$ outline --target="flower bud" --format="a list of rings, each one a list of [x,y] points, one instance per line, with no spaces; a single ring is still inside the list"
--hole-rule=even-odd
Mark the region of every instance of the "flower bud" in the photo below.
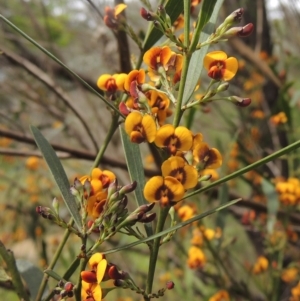
[[[246,37],[250,35],[253,32],[254,26],[252,23],[248,23],[248,24],[242,27],[233,27],[226,31],[221,37],[222,38],[229,38],[238,36],[239,37]]]
[[[172,281],[168,281],[166,284],[166,288],[169,290],[173,289],[175,286],[174,282]]]
[[[222,83],[216,90],[216,93],[222,92],[227,90],[229,86],[229,83],[228,82],[224,82],[226,83]]]
[[[129,193],[135,190],[137,186],[137,182],[135,181],[131,182],[133,183],[124,186],[119,190],[119,194],[122,195],[127,194],[125,193]]]
[[[110,264],[112,265],[108,268],[108,274],[111,280],[112,279],[116,280],[119,279],[124,279],[124,274],[118,270],[116,266],[114,264]]]
[[[59,203],[57,199],[58,198],[54,198],[52,202],[52,205],[54,209],[54,211],[58,216],[59,212]]]
[[[139,219],[139,222],[146,223],[152,222],[156,217],[156,213],[152,212],[154,213],[144,214],[143,215],[141,219]]]
[[[118,287],[127,288],[128,286],[126,282],[126,281],[120,279],[116,279],[113,283],[114,283],[114,286]]]
[[[242,17],[244,13],[244,9],[242,8],[240,8],[238,9],[233,12],[224,20],[223,24],[227,24],[225,25],[230,26],[232,25],[240,22]]]
[[[140,10],[140,14],[145,20],[150,21],[155,21],[153,20],[157,19],[157,15],[152,12],[149,11],[142,7]]]
[[[67,291],[72,291],[74,287],[73,283],[69,282],[66,282],[64,286],[64,289]]]
[[[90,196],[92,191],[92,187],[91,182],[87,179],[86,179],[83,186],[84,188],[85,193],[86,191],[87,196]]]
[[[109,184],[107,191],[108,195],[107,193],[107,199],[109,199],[112,195],[114,193],[117,191],[118,182],[116,178],[112,183]]]
[[[232,96],[228,98],[231,102],[233,102],[236,106],[245,107],[246,107],[251,104],[251,99],[249,98],[243,98],[236,96]]]

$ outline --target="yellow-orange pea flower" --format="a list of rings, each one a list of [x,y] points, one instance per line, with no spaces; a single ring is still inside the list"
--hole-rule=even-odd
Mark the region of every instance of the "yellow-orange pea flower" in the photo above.
[[[101,181],[102,186],[104,189],[108,187],[116,178],[115,174],[112,172],[108,170],[103,170],[103,171],[99,168],[95,168],[92,170],[91,177],[92,181],[96,179],[97,180]]]
[[[158,93],[157,91],[151,90],[149,94],[150,94],[149,101],[149,105],[153,114],[156,115],[157,123],[161,126],[163,125],[167,117],[171,116],[172,112],[169,108],[170,102],[169,98],[164,94],[162,93]]]
[[[141,143],[145,141],[152,142],[155,140],[156,134],[156,125],[154,119],[149,115],[144,115],[139,112],[135,111],[136,112],[132,112],[126,117],[125,124],[125,130],[126,132],[130,137],[131,142],[137,143]]]
[[[225,52],[221,51],[212,51],[214,52],[207,53],[207,54],[204,59],[204,66],[207,71],[208,69],[208,76],[216,80],[221,80],[228,81],[232,79],[235,75],[238,69],[238,62],[236,58],[235,57],[231,57],[227,58],[227,54]]]
[[[176,154],[177,150],[182,151],[187,151],[191,149],[193,142],[193,137],[191,131],[185,127],[181,126],[174,128],[174,126],[170,124],[166,124],[161,127],[157,132],[156,137],[154,141],[155,143],[158,147],[167,149],[168,152],[173,155]]]
[[[107,7],[105,7],[105,11],[104,22],[108,28],[117,29],[119,25],[119,16],[123,10],[128,6],[122,3],[117,5],[113,8]]]
[[[161,47],[157,46],[151,48],[144,54],[143,59],[144,63],[152,70],[154,70],[158,71],[160,67],[165,67],[170,59],[172,55],[172,53],[171,49],[167,46]]]
[[[149,179],[144,188],[144,196],[147,201],[152,202],[160,202],[161,206],[173,205],[173,202],[177,202],[177,201],[181,200],[184,195],[185,190],[181,183],[176,179],[170,176],[164,177],[160,176],[156,176]]]
[[[81,296],[83,301],[95,301],[102,300],[102,292],[100,284],[105,274],[107,266],[107,261],[101,253],[96,253],[92,255],[89,261],[89,265],[92,270],[86,271],[82,271],[81,274],[82,283]]]
[[[219,291],[209,298],[209,301],[230,301],[230,297],[227,291],[225,290],[221,290]]]
[[[253,267],[253,271],[252,269],[253,274],[259,274],[267,270],[268,266],[269,266],[269,262],[267,258],[263,256],[259,256]]]
[[[203,142],[196,144],[193,148],[193,157],[194,161],[196,164],[196,168],[199,170],[207,169],[207,168],[211,169],[215,169],[221,166],[222,164],[222,157],[220,153],[217,149],[213,148],[209,148],[208,144],[204,142]]]
[[[161,169],[162,169],[162,175],[166,177],[167,176],[171,176],[175,178],[182,184],[185,189],[190,189],[196,186],[198,179],[198,174],[196,169],[192,166],[187,164],[185,160],[181,157],[177,156],[173,156],[163,162]]]
[[[141,70],[132,70],[128,75],[125,81],[124,86],[125,90],[129,92],[130,92],[130,90],[132,82],[136,82],[137,85],[142,85],[145,81],[145,70],[143,69],[139,69]],[[133,94],[132,96],[134,97]]]
[[[97,83],[97,85],[101,90],[106,91],[109,93],[114,93],[117,91],[124,91],[124,84],[127,77],[127,74],[123,73],[119,74],[116,74],[112,75],[108,74],[104,74],[99,77]]]
[[[203,251],[199,248],[195,246],[191,246],[188,252],[188,264],[191,269],[202,268],[206,262],[206,257]]]

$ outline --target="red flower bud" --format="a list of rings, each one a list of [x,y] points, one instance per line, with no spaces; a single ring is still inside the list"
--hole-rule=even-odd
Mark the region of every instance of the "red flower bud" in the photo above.
[[[72,291],[74,286],[71,282],[66,282],[64,286],[64,289],[67,291]]]
[[[242,28],[238,33],[238,36],[241,37],[246,37],[248,36],[253,32],[254,26],[252,23],[249,23],[243,27]]]
[[[142,7],[140,10],[140,14],[144,19],[148,21],[152,21],[155,20],[153,13],[149,12],[149,11]]]
[[[172,281],[168,281],[166,284],[166,288],[169,290],[173,289],[175,286],[174,282]]]

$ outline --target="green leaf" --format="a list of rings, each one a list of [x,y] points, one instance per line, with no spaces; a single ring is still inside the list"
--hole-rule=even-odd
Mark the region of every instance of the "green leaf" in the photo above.
[[[190,224],[214,213],[222,210],[242,200],[241,198],[231,201],[226,204],[222,205],[198,215],[186,221],[169,228],[156,234],[146,238],[127,245],[118,247],[117,248],[102,252],[102,254],[108,254],[112,253],[129,248],[133,247],[142,243],[144,243],[165,235],[171,232],[173,232]]]
[[[63,278],[57,274],[57,273],[52,270],[48,269],[47,269],[43,272],[54,279],[58,281],[62,280]]]
[[[140,206],[149,203],[145,199],[143,193],[143,189],[145,185],[145,178],[143,164],[140,152],[139,145],[131,142],[127,134],[124,129],[120,126],[121,139],[124,151],[128,170],[131,182],[137,181],[137,186],[134,192],[136,201],[138,206]],[[151,225],[145,224],[145,229],[148,236],[152,235],[153,233]]]
[[[42,281],[43,277],[43,272],[37,267],[27,260],[23,259],[18,259],[17,258],[16,263],[17,268],[20,273],[20,274],[25,281],[29,290],[31,298],[31,299],[35,300],[38,293],[38,290]],[[47,289],[44,293],[45,296],[47,293]]]
[[[60,191],[64,201],[79,230],[82,228],[82,223],[75,199],[74,198],[70,191],[70,186],[69,182],[62,165],[57,156],[53,148],[36,127],[32,126],[30,128],[35,140],[37,145],[41,152],[49,168]]]
[[[274,185],[265,179],[262,179],[262,184],[261,182],[262,189],[267,200],[267,230],[269,234],[273,234],[274,226],[276,222],[276,218],[277,212],[279,208],[279,202],[278,195],[275,189]]]
[[[192,95],[200,77],[203,67],[203,60],[208,50],[209,45],[203,47],[199,50],[194,52],[191,59],[187,76],[183,98],[183,105],[189,100]],[[201,16],[199,22],[201,22],[203,29],[200,36],[199,43],[204,42],[215,29],[215,25],[219,12],[224,0],[204,0],[202,7]]]
[[[170,16],[172,24],[174,22],[183,11],[183,1],[181,0],[169,0],[166,5],[165,7],[166,13]],[[163,35],[161,31],[154,27],[153,23],[152,22],[151,28],[144,42],[143,50],[146,51],[156,43]]]

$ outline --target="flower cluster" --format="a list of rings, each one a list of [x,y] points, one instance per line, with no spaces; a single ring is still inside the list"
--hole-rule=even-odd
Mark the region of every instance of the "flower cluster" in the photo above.
[[[300,180],[297,178],[291,177],[286,180],[281,180],[277,181],[276,186],[276,191],[278,192],[280,201],[283,205],[287,205],[294,206],[300,203]]]

